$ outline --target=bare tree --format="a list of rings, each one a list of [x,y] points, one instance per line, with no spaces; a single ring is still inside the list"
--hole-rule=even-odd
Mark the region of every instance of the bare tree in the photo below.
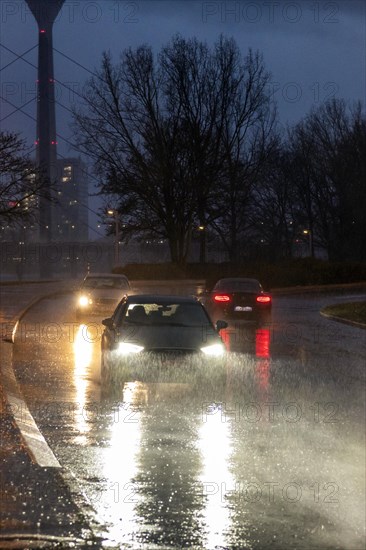
[[[195,40],[187,41],[177,36],[168,47],[163,50],[162,60],[168,77],[172,108],[184,120],[190,162],[189,179],[196,195],[196,210],[197,224],[204,229],[213,228],[220,237],[233,262],[238,258],[239,241],[248,224],[247,209],[253,184],[268,152],[275,121],[275,111],[272,107],[268,91],[269,75],[265,69],[261,55],[250,50],[244,59],[234,40],[221,36],[211,52],[205,45]],[[205,239],[207,231],[200,231],[200,260],[205,261]]]
[[[34,222],[38,216],[38,198],[44,196],[49,188],[46,181],[42,176],[40,172],[29,158],[27,148],[24,141],[17,134],[1,132],[0,135],[0,218],[2,224],[11,225],[15,225],[29,221]]]
[[[232,42],[221,37],[212,52],[207,45],[195,39],[187,40],[177,35],[161,52],[160,61],[165,75],[167,100],[170,116],[180,121],[184,139],[182,151],[185,164],[185,180],[181,183],[194,191],[194,221],[203,229],[200,233],[200,261],[205,262],[206,233],[212,219],[212,212],[208,206],[216,199],[221,168],[221,142],[223,123],[227,107],[227,97],[225,93],[227,86],[228,66],[230,62],[228,45]]]
[[[365,147],[366,137],[366,120],[360,105],[348,110],[346,103],[342,100],[332,100],[311,111],[293,130],[290,135],[291,159],[293,184],[296,189],[299,216],[303,215],[303,223],[312,233],[312,245],[317,244],[325,248],[331,259],[364,258],[364,242],[366,227]]]
[[[213,220],[213,225],[220,236],[231,261],[237,261],[240,254],[244,254],[247,243],[251,240],[253,220],[250,214],[256,187],[260,184],[260,175],[264,172],[266,164],[277,142],[276,128],[276,111],[269,94],[270,75],[265,69],[262,56],[250,50],[244,60],[234,42],[220,43],[219,56],[227,61],[224,73],[226,85],[222,92],[225,99],[220,143],[222,148],[220,190],[219,194],[211,208],[217,215]]]
[[[224,193],[223,184],[228,172],[228,164],[238,187],[244,158],[248,169],[252,175],[263,151],[266,137],[270,132],[269,101],[264,91],[269,77],[264,70],[261,56],[250,52],[244,62],[234,41],[221,37],[212,49],[196,39],[187,40],[177,35],[162,49],[155,61],[150,47],[144,46],[123,53],[119,64],[113,65],[109,54],[104,55],[99,75],[88,82],[84,108],[75,114],[78,143],[94,158],[101,181],[100,192],[104,195],[118,197],[118,207],[131,231],[168,238],[172,261],[184,264],[188,254],[193,229],[199,225],[206,228],[215,226],[223,234],[223,208],[229,217],[228,209],[222,197]],[[205,231],[201,231],[201,260],[205,259]]]
[[[296,202],[291,178],[288,173],[288,154],[283,143],[278,140],[264,166],[258,182],[253,192],[250,213],[252,224],[252,242],[257,248],[257,256],[268,260],[275,261],[292,256],[294,236],[297,232]]]
[[[143,46],[134,51],[130,49],[124,52],[120,64],[113,66],[110,54],[104,54],[99,76],[89,81],[85,98],[85,109],[75,114],[76,127],[82,148],[94,158],[98,174],[102,179],[100,194],[118,197],[117,206],[131,231],[168,238],[172,260],[178,263],[184,263],[188,252],[194,207],[192,190],[185,184],[185,159],[182,152],[183,133],[180,119],[169,112],[164,95],[163,75],[160,69],[155,67],[151,48]]]

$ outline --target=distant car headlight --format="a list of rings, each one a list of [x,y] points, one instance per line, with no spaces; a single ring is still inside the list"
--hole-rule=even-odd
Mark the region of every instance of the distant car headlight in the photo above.
[[[223,355],[225,351],[224,345],[219,343],[207,346],[201,348],[201,350],[205,355],[218,357]]]
[[[79,297],[79,305],[83,307],[84,307],[92,303],[92,300],[86,296],[85,297],[84,295]]]
[[[121,343],[120,343],[117,349],[117,353],[120,355],[126,355],[139,353],[145,348],[142,346],[137,345],[130,343],[123,342]]]

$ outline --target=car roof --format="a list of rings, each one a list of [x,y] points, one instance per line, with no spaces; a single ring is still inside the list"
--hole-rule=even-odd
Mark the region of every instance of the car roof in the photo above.
[[[85,280],[87,278],[106,278],[104,277],[113,278],[120,278],[127,279],[127,276],[122,274],[103,273],[89,273],[85,276]]]
[[[178,303],[186,304],[184,303],[193,304],[200,304],[196,297],[192,296],[171,295],[155,294],[136,294],[132,295],[129,295],[126,300],[127,302],[140,303],[156,303],[169,304],[173,303],[180,304]]]
[[[256,279],[252,278],[243,278],[235,277],[233,278],[222,278],[218,280],[216,284],[224,282],[231,283],[240,283],[238,282],[247,283],[253,283],[257,284],[260,282]]]

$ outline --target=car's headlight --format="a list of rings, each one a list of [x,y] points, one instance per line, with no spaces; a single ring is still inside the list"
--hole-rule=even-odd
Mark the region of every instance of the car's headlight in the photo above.
[[[83,295],[79,297],[79,305],[84,307],[92,303],[92,300],[88,297],[84,295]]]
[[[201,351],[205,354],[210,356],[214,356],[218,357],[223,355],[225,351],[224,345],[219,343],[207,346],[201,348]]]
[[[136,345],[131,343],[123,342],[121,343],[120,343],[117,349],[117,353],[120,355],[126,355],[139,353],[145,348],[142,346]]]

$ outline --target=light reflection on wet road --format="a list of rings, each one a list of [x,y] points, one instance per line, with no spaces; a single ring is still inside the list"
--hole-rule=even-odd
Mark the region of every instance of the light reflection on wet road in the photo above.
[[[257,330],[238,323],[225,330],[222,337],[231,353],[224,367],[214,367],[210,375],[198,373],[167,380],[161,373],[146,380],[130,380],[107,390],[100,385],[100,318],[83,325],[75,323],[72,298],[64,297],[41,302],[22,321],[14,349],[15,369],[28,405],[42,431],[61,464],[73,472],[81,489],[93,504],[102,527],[106,548],[203,548],[257,549],[364,548],[365,487],[364,394],[365,332],[322,319],[318,313],[322,297],[317,299],[286,297],[274,299],[273,323]]]

